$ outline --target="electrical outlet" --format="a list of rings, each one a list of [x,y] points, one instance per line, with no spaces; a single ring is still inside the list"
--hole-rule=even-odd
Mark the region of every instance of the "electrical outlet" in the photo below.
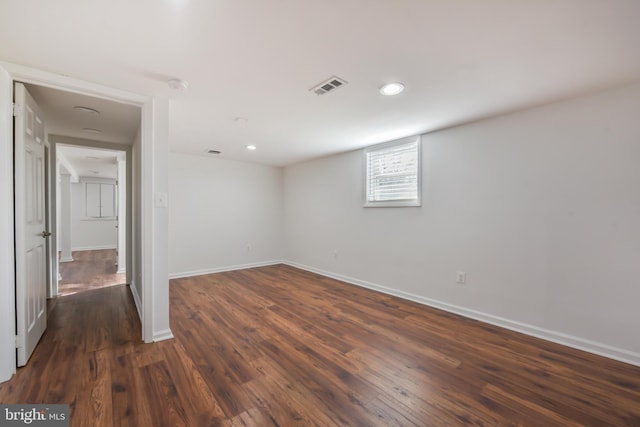
[[[466,282],[467,277],[466,276],[466,272],[458,271],[456,274],[456,283],[461,284],[465,284]]]

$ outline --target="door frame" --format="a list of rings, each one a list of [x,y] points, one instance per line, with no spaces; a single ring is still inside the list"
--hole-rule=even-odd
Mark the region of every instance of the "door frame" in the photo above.
[[[59,168],[55,167],[58,157],[59,144],[69,147],[91,148],[102,150],[111,151],[116,154],[118,161],[124,163],[124,172],[125,178],[121,181],[125,184],[121,186],[121,182],[119,175],[117,180],[118,184],[118,196],[119,198],[122,191],[124,202],[121,206],[121,198],[116,202],[118,215],[117,221],[118,227],[117,232],[119,233],[121,229],[125,230],[123,242],[125,257],[132,253],[132,209],[131,196],[132,192],[131,183],[132,167],[131,156],[133,145],[127,145],[55,135],[49,134],[48,139],[53,155],[53,166],[56,170],[50,175],[50,179],[56,182],[60,177]],[[133,277],[131,268],[124,271],[126,274],[126,283],[130,285]],[[58,295],[58,284],[56,280],[51,286],[51,295]],[[59,197],[54,199],[56,216],[60,202]],[[56,258],[50,260],[55,264],[59,272],[60,261]],[[136,305],[140,300],[139,296],[135,295]],[[124,209],[121,213],[120,207],[123,205]],[[125,266],[133,263],[129,262],[125,262]],[[136,291],[132,288],[132,293]]]
[[[0,382],[10,379],[16,370],[15,333],[15,274],[13,176],[13,82],[18,81],[138,106],[142,109],[140,131],[140,212],[135,213],[141,218],[142,234],[140,243],[141,263],[140,275],[142,292],[139,310],[141,317],[143,342],[155,342],[173,337],[169,325],[168,240],[168,215],[166,204],[153,202],[166,200],[168,185],[168,137],[169,101],[166,97],[142,95],[11,63],[0,62],[0,207],[0,289],[0,344]],[[49,209],[53,233],[57,230],[56,211]],[[52,236],[53,254],[57,254],[57,236]],[[55,185],[50,188],[55,193]]]

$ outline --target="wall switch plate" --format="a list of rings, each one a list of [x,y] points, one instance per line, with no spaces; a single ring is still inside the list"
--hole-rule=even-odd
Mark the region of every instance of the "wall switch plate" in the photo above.
[[[465,284],[466,282],[466,272],[464,272],[458,271],[456,274],[456,283],[461,284]]]

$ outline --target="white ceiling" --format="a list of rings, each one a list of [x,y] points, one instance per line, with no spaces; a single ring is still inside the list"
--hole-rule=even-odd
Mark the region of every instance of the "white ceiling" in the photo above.
[[[56,144],[57,155],[63,159],[61,166],[61,173],[71,174],[75,174],[79,177],[117,179],[117,159],[123,152],[85,147],[81,147],[62,144]],[[73,170],[69,170],[69,164]]]
[[[208,149],[222,150],[221,157],[277,165],[283,165],[417,133],[426,132],[591,91],[640,80],[640,0],[328,0],[320,1],[296,0],[113,0],[109,2],[25,0],[0,2],[0,59],[139,93],[171,97],[170,142],[171,151],[201,154]],[[320,97],[307,90],[334,74],[350,84]],[[406,91],[395,97],[382,97],[377,90],[382,83],[399,80],[405,83]],[[172,91],[165,83],[171,77],[186,79],[191,86],[184,92]],[[253,143],[259,148],[251,153],[243,147]]]
[[[141,111],[139,107],[135,106],[117,103],[111,101],[34,85],[26,84],[26,88],[43,112],[46,121],[47,133],[118,144],[129,145],[133,142],[140,124]],[[73,107],[87,107],[98,112],[92,113]],[[98,129],[101,133],[89,132],[83,129]]]
[[[36,101],[41,109],[45,118],[46,129],[49,134],[73,137],[77,139],[106,142],[122,145],[124,149],[133,142],[140,124],[141,111],[138,107],[73,93],[66,92],[26,83],[27,90]],[[84,148],[71,145],[57,144],[57,155],[63,160],[61,171],[79,177],[116,179],[117,175],[116,158],[119,152],[92,148]],[[96,113],[90,113],[81,109],[73,108],[78,106],[93,109]],[[99,129],[100,133],[88,132],[84,129]]]

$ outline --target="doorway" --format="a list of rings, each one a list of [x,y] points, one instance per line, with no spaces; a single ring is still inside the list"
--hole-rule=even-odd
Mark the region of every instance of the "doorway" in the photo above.
[[[126,169],[127,155],[126,151],[108,150],[78,145],[56,144],[57,160],[57,192],[56,203],[58,215],[58,250],[59,274],[56,293],[58,297],[97,289],[105,287],[129,283],[127,279],[127,200]]]
[[[169,99],[152,95],[142,95],[15,64],[0,61],[0,291],[4,296],[0,301],[0,382],[8,379],[16,372],[15,329],[16,325],[15,294],[14,200],[13,135],[13,83],[19,81],[112,101],[125,105],[137,106],[142,111],[136,143],[131,148],[132,157],[127,173],[135,175],[136,182],[130,185],[135,194],[130,196],[137,203],[132,216],[139,227],[132,242],[132,251],[126,256],[136,256],[135,269],[135,284],[138,291],[137,306],[142,325],[142,338],[146,343],[172,338],[169,322],[168,301],[168,272],[167,268],[168,248],[166,233],[168,218],[163,206],[155,206],[154,197],[166,200],[167,187]],[[56,217],[55,210],[50,210],[51,222],[55,231]],[[57,278],[58,272],[52,271],[51,277]],[[55,162],[55,152],[51,151],[51,159]]]
[[[51,148],[51,200],[55,207],[49,214],[56,219],[50,221],[55,227],[49,261],[53,266],[47,294],[49,298],[56,297],[59,293],[58,284],[66,285],[65,293],[71,292],[70,285],[85,285],[62,275],[62,270],[68,270],[64,263],[81,264],[75,261],[72,252],[114,249],[116,270],[105,269],[105,273],[117,276],[104,280],[96,279],[89,282],[102,282],[114,280],[121,275],[125,275],[121,283],[130,283],[137,266],[132,261],[141,258],[140,241],[133,242],[131,231],[139,223],[140,209],[133,211],[132,193],[140,197],[140,173],[132,173],[140,169],[140,157],[132,154],[140,152],[142,115],[140,107],[116,102],[110,100],[34,84],[24,84],[40,107],[47,120],[47,141]],[[134,289],[140,294],[140,283],[134,283]],[[111,252],[103,251],[104,256],[112,256]],[[131,161],[133,157],[138,157],[138,162]]]
[[[15,82],[15,147],[16,299],[18,366],[26,364],[46,328],[47,308],[54,309],[57,297],[110,285],[127,283],[126,256],[131,239],[127,237],[132,215],[128,205],[127,154],[140,133],[141,112],[139,108],[31,84]],[[103,139],[118,139],[125,129],[124,140],[113,142],[90,139],[81,134],[88,129],[93,133],[104,133]],[[70,263],[66,268],[60,268],[62,263]],[[56,227],[55,233],[46,227]],[[72,251],[76,251],[76,261],[72,255]]]

